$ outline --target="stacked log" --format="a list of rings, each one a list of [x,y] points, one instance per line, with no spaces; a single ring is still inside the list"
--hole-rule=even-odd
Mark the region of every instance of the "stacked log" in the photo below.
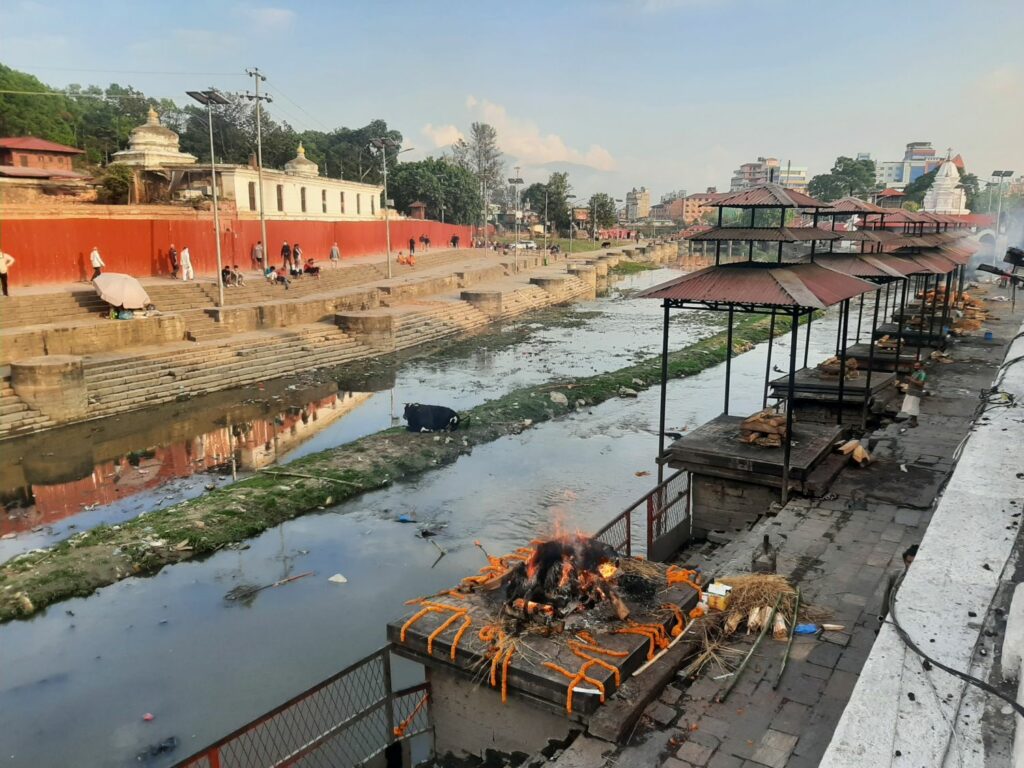
[[[875,341],[875,347],[881,351],[897,352],[898,343],[897,339],[886,334]]]
[[[766,447],[781,447],[782,442],[786,435],[786,416],[775,412],[771,409],[765,409],[746,418],[740,425],[740,442]]]
[[[839,447],[839,452],[850,457],[850,458],[861,467],[871,462],[871,455],[858,439],[851,439]]]
[[[817,369],[825,375],[838,377],[842,363],[840,358],[836,356],[832,356],[817,365]],[[846,371],[845,378],[850,379],[855,378],[859,375],[857,371],[858,367],[857,359],[847,358],[846,363]]]

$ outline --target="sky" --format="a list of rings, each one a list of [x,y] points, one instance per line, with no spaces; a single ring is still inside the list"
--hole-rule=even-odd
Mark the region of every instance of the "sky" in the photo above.
[[[814,173],[827,172],[837,156],[868,152],[877,160],[898,160],[909,141],[931,141],[940,153],[951,147],[983,179],[994,169],[1024,170],[1024,2],[1016,0],[862,0],[858,3],[743,0],[447,0],[212,2],[0,0],[0,62],[35,75],[52,86],[118,83],[182,103],[185,90],[213,86],[229,92],[252,88],[243,70],[257,65],[267,75],[271,114],[301,130],[357,127],[379,117],[404,134],[408,160],[441,153],[477,120],[495,125],[502,149],[527,183],[545,180],[552,170],[567,170],[578,196],[604,191],[620,198],[632,187],[647,186],[655,200],[670,190],[727,189],[733,169],[764,154]]]

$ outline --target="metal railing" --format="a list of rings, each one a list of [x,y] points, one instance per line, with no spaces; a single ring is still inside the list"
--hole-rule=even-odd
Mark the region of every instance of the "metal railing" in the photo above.
[[[361,766],[382,753],[392,744],[430,730],[429,682],[396,691],[391,690],[390,646],[386,646],[176,764],[175,768],[278,768],[288,766]]]
[[[642,508],[646,529],[646,543],[645,554],[648,559],[658,561],[666,559],[689,538],[690,528],[688,475],[681,469],[670,476],[620,513],[594,534],[596,538],[608,544],[625,556],[633,556],[633,525],[639,522]]]

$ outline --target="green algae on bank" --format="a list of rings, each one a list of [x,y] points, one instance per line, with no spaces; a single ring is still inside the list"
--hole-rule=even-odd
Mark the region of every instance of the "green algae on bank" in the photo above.
[[[261,473],[198,498],[140,516],[132,521],[76,534],[50,548],[15,557],[0,566],[0,622],[26,616],[68,597],[84,596],[127,577],[155,574],[164,566],[214,552],[243,541],[285,521],[332,505],[456,460],[478,446],[574,411],[579,400],[589,407],[618,396],[621,389],[642,390],[659,383],[662,359],[653,357],[616,371],[584,377],[566,378],[517,390],[467,411],[468,426],[451,434],[410,433],[401,428],[392,428]],[[724,331],[670,354],[669,375],[673,378],[691,376],[726,360],[727,337]],[[733,352],[739,354],[768,339],[769,319],[749,317],[735,324]],[[788,331],[788,319],[776,319],[776,335]],[[564,393],[565,398],[551,399],[552,392]]]

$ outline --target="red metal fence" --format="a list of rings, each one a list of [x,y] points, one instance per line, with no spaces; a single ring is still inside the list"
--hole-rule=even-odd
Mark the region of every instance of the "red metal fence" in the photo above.
[[[178,763],[174,768],[283,768],[287,766],[362,766],[396,743],[427,731],[432,727],[429,708],[429,682],[393,692],[391,688],[390,646],[386,646]]]
[[[670,476],[620,513],[596,533],[595,537],[612,546],[623,555],[630,556],[634,553],[634,526],[639,527],[643,521],[646,531],[646,539],[644,553],[649,560],[661,561],[668,558],[689,538],[690,528],[688,474],[681,470]]]

